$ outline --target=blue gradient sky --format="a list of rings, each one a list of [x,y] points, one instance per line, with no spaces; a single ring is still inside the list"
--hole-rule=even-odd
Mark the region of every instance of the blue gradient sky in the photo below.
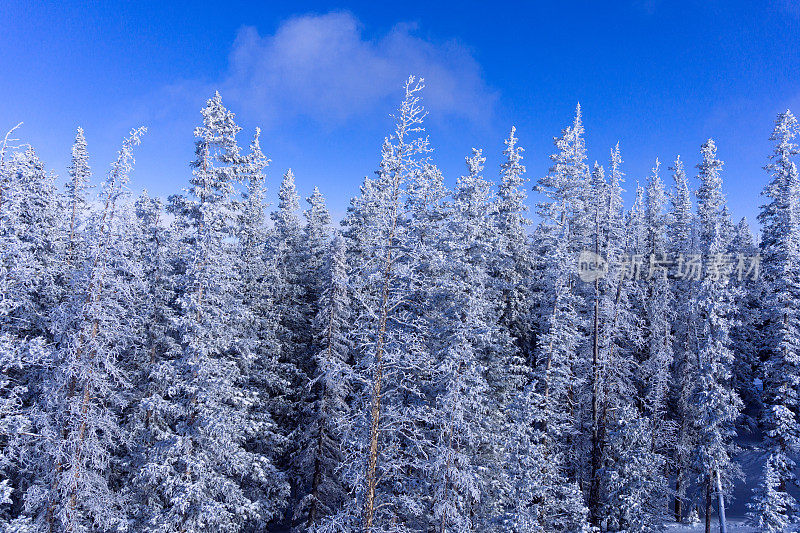
[[[7,0],[0,3],[0,130],[24,120],[21,135],[53,170],[64,175],[75,127],[84,126],[96,175],[105,172],[123,135],[135,125],[151,128],[139,151],[131,188],[165,196],[185,186],[193,149],[192,131],[204,102],[217,88],[244,128],[241,144],[246,147],[255,126],[263,127],[262,144],[272,160],[268,193],[274,203],[278,177],[291,165],[303,197],[317,184],[327,197],[335,216],[340,216],[364,175],[376,169],[381,141],[391,126],[388,116],[399,99],[401,83],[409,72],[426,76],[430,134],[437,161],[452,183],[464,169],[463,160],[473,146],[485,148],[487,176],[496,177],[504,137],[512,124],[517,126],[531,180],[547,172],[553,137],[570,122],[576,102],[582,102],[590,157],[605,162],[612,144],[621,141],[629,195],[659,156],[665,169],[678,153],[690,167],[697,163],[700,144],[710,136],[716,139],[725,166],[726,187],[733,214],[754,220],[766,175],[761,169],[770,150],[768,139],[776,113],[789,108],[800,111],[800,4],[796,0],[673,2],[657,1],[439,4],[434,2],[366,3],[170,2],[27,2]]]

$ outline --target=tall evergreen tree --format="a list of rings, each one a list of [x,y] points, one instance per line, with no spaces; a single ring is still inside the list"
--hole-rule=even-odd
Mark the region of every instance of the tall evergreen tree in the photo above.
[[[70,179],[67,183],[67,202],[69,210],[69,232],[67,242],[67,260],[70,264],[76,260],[75,251],[78,247],[77,242],[82,223],[81,216],[85,213],[86,199],[86,191],[89,187],[91,176],[87,146],[83,128],[78,127],[74,144],[73,143],[71,162],[68,170]]]
[[[240,129],[216,92],[203,110],[203,125],[195,129],[196,153],[188,198],[172,201],[183,228],[184,267],[179,280],[179,314],[174,325],[178,334],[179,350],[173,360],[173,383],[159,416],[164,417],[163,432],[139,474],[139,481],[146,493],[149,514],[140,527],[146,530],[169,531],[236,530],[247,524],[263,524],[279,511],[282,482],[268,456],[248,450],[247,441],[261,426],[252,418],[250,408],[258,399],[244,379],[250,360],[239,348],[234,319],[238,312],[232,259],[233,189],[242,172],[242,157],[235,137]]]
[[[672,325],[673,337],[672,409],[677,431],[672,454],[675,482],[674,519],[679,522],[683,520],[685,502],[691,480],[690,473],[696,434],[692,411],[693,394],[697,372],[697,333],[694,303],[696,281],[685,276],[677,276],[672,285],[675,313]],[[672,168],[673,190],[670,200],[668,233],[669,237],[669,251],[677,262],[687,262],[695,252],[694,239],[695,222],[688,179],[679,155]]]
[[[758,218],[763,227],[760,249],[763,263],[763,283],[765,287],[763,342],[762,351],[765,357],[763,390],[764,410],[762,422],[766,435],[766,444],[769,454],[753,517],[766,531],[777,531],[789,523],[796,521],[797,503],[789,492],[789,485],[795,482],[793,456],[800,445],[800,425],[797,418],[800,377],[800,268],[797,259],[800,247],[800,185],[795,159],[799,152],[794,140],[798,133],[797,121],[789,110],[778,115],[773,133],[770,138],[776,145],[766,168],[772,179],[761,194],[769,200],[762,208]]]
[[[737,465],[731,460],[735,447],[732,441],[736,435],[735,422],[740,413],[741,402],[731,383],[733,360],[730,337],[733,291],[730,285],[730,273],[724,265],[727,246],[723,232],[725,224],[725,198],[722,192],[721,161],[716,158],[716,145],[710,138],[702,147],[703,161],[698,165],[700,185],[697,194],[699,231],[704,253],[707,258],[706,267],[697,296],[698,340],[698,380],[695,395],[696,414],[695,419],[698,435],[696,459],[699,473],[705,478],[707,499],[706,506],[707,529],[710,520],[711,504],[710,497],[713,492],[717,494],[720,528],[725,531],[724,482],[728,484],[737,471]]]
[[[416,505],[415,499],[406,499],[406,491],[414,480],[406,474],[415,469],[412,443],[417,435],[413,412],[407,409],[410,397],[419,397],[412,373],[406,374],[414,365],[414,339],[405,329],[401,303],[408,294],[402,280],[407,279],[401,245],[405,240],[403,202],[404,188],[415,175],[425,169],[426,156],[429,151],[427,138],[422,136],[425,113],[419,100],[423,81],[410,77],[405,86],[405,95],[397,115],[394,133],[383,142],[381,163],[369,198],[362,205],[370,211],[357,217],[368,224],[361,229],[364,256],[355,277],[355,295],[360,301],[354,332],[358,357],[356,370],[362,385],[357,389],[353,425],[345,439],[345,447],[351,454],[348,481],[355,489],[355,506],[345,513],[356,528],[366,532],[413,529],[407,505]]]
[[[532,362],[533,336],[531,321],[529,315],[532,297],[530,283],[533,267],[532,250],[527,234],[527,229],[530,223],[525,216],[527,210],[524,174],[526,170],[522,162],[523,148],[519,146],[515,127],[512,127],[508,137],[504,142],[506,147],[503,153],[505,160],[502,164],[495,209],[497,224],[499,250],[494,255],[498,264],[491,268],[490,273],[497,276],[502,294],[502,313],[501,320],[508,333],[514,341],[521,356],[528,365]]]
[[[131,304],[131,293],[123,275],[134,266],[124,263],[126,241],[117,231],[118,202],[124,191],[133,163],[133,148],[138,145],[145,128],[138,128],[126,139],[103,185],[100,198],[103,208],[92,222],[86,264],[79,265],[78,282],[68,305],[71,309],[55,327],[61,332],[53,363],[53,371],[48,377],[35,415],[37,434],[30,437],[41,440],[33,448],[37,466],[35,481],[26,494],[26,512],[32,517],[36,530],[78,532],[97,528],[109,530],[125,524],[125,510],[119,494],[109,483],[112,453],[125,439],[125,433],[119,423],[119,410],[123,404],[122,391],[127,384],[116,357],[126,342],[130,342],[130,329],[126,328],[125,311]]]
[[[330,245],[319,279],[323,288],[317,303],[317,314],[314,320],[315,373],[310,384],[314,393],[314,400],[304,427],[301,453],[298,462],[304,477],[303,486],[305,495],[295,511],[295,519],[301,518],[300,530],[310,530],[324,523],[325,519],[336,513],[347,501],[347,488],[343,483],[339,472],[342,460],[341,444],[343,427],[349,414],[348,398],[351,392],[352,371],[350,365],[350,301],[344,239],[338,235]]]
[[[538,267],[542,273],[539,299],[544,322],[541,326],[534,371],[535,390],[529,390],[527,402],[537,406],[537,411],[527,416],[529,424],[539,424],[543,435],[527,440],[534,442],[542,442],[547,461],[555,461],[556,466],[555,479],[566,477],[571,481],[577,481],[577,470],[582,461],[578,459],[578,449],[569,445],[575,436],[575,426],[580,416],[571,400],[584,383],[583,376],[577,374],[579,352],[585,340],[580,312],[582,304],[575,291],[576,277],[575,260],[585,244],[585,232],[588,227],[585,205],[587,184],[589,179],[580,109],[578,105],[573,125],[564,130],[561,137],[555,139],[556,153],[551,156],[553,164],[548,175],[539,180],[535,189],[547,199],[539,204],[539,215],[542,220],[537,231],[537,254],[542,264]]]

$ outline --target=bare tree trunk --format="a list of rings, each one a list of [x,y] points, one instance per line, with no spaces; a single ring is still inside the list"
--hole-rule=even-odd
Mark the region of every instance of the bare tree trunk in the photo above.
[[[706,483],[705,506],[705,533],[711,533],[711,523],[712,505],[711,482],[710,476],[707,476]]]
[[[681,495],[682,487],[682,481],[681,477],[682,473],[679,467],[676,472],[676,480],[675,491],[676,495],[674,501],[674,517],[676,522],[680,523],[682,520],[682,499]]]
[[[718,512],[720,527],[720,533],[727,533],[726,518],[724,496],[722,489],[721,480],[719,469],[715,470],[715,477],[716,489],[718,500]]]

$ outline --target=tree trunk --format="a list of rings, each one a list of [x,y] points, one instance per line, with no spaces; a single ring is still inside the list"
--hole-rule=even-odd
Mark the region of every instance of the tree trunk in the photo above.
[[[712,505],[711,482],[710,476],[708,476],[706,480],[705,509],[705,533],[711,533],[711,523]]]
[[[376,348],[376,352],[373,368],[370,415],[370,436],[369,453],[365,483],[366,487],[362,523],[364,533],[371,533],[375,508],[376,472],[378,457],[378,443],[380,431],[382,383],[383,375],[383,358],[385,347],[385,339],[389,308],[389,295],[393,261],[392,247],[397,226],[399,191],[399,177],[395,178],[392,200],[392,213],[389,231],[386,241],[387,248],[384,266],[383,282]]]
[[[721,477],[718,468],[715,473],[715,478],[717,495],[718,499],[718,512],[720,527],[720,533],[727,533],[725,510],[724,495],[722,490]]]
[[[682,497],[681,499],[682,482],[681,477],[682,473],[679,468],[676,472],[676,480],[675,491],[676,495],[674,501],[674,517],[676,522],[681,523],[682,519]]]

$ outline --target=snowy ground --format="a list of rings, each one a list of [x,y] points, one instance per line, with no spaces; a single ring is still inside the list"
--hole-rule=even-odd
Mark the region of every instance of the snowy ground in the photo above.
[[[704,522],[691,525],[673,523],[668,525],[665,532],[672,533],[702,533],[704,530]],[[733,519],[728,521],[728,533],[754,533],[756,530],[748,526],[744,525],[742,519]],[[715,516],[715,520],[712,524],[712,532],[719,532],[719,526]]]

